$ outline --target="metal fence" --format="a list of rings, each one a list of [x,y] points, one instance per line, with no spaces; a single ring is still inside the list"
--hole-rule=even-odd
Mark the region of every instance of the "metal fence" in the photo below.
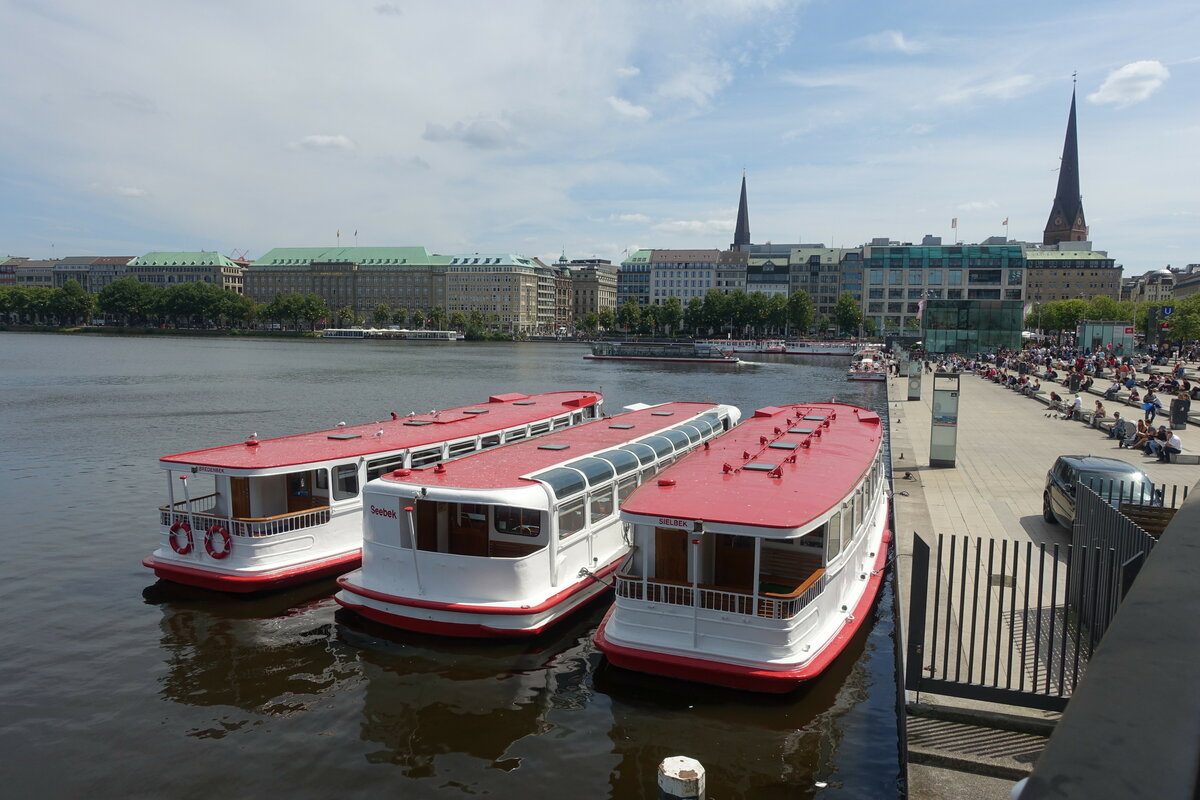
[[[1087,657],[1081,654],[1079,630],[1068,612],[1066,594],[1072,548],[1052,544],[938,535],[936,564],[932,566],[930,545],[918,534],[914,543],[906,684],[908,689],[1050,710],[1062,710],[1077,681]]]

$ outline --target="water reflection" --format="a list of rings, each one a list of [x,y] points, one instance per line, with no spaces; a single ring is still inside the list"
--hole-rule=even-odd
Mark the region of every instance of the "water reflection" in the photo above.
[[[597,660],[590,651],[590,635],[599,619],[599,610],[550,630],[546,635],[523,641],[481,641],[448,639],[397,631],[343,612],[337,615],[337,637],[358,650],[360,671],[365,678],[361,737],[380,746],[366,755],[369,762],[399,765],[407,777],[433,777],[438,758],[454,753],[470,755],[491,767],[506,771],[518,768],[522,759],[511,751],[514,744],[529,736],[540,736],[553,728],[546,715],[553,709],[581,709],[585,705],[591,673]]]
[[[172,701],[198,707],[231,706],[261,715],[293,714],[307,709],[318,696],[353,678],[355,671],[353,655],[331,645],[332,616],[336,605],[329,596],[333,583],[324,582],[289,592],[249,598],[231,597],[161,582],[146,589],[142,598],[162,611],[160,644],[167,670],[159,680],[160,695]]]

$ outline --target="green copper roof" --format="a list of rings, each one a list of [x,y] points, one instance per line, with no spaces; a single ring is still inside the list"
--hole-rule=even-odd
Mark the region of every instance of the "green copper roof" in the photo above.
[[[642,249],[631,254],[621,262],[630,264],[637,263],[649,263],[652,256],[653,250],[649,249]]]
[[[252,268],[306,266],[312,263],[352,263],[362,265],[444,265],[449,263],[451,257],[429,254],[425,247],[346,247],[340,248],[303,247],[299,248],[274,248],[253,262]]]
[[[216,251],[201,251],[197,252],[155,252],[134,258],[128,266],[227,266],[234,267],[238,266],[228,258]]]

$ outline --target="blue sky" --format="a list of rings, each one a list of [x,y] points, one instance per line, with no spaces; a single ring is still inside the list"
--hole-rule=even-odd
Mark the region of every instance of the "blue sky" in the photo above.
[[[344,244],[420,245],[439,253],[494,252],[612,258],[639,247],[726,247],[731,240],[741,173],[747,171],[753,240],[854,246],[878,235],[911,242],[928,233],[953,239],[952,217],[964,242],[1002,234],[1037,242],[1050,210],[1074,72],[1078,71],[1081,186],[1092,239],[1132,273],[1200,261],[1200,157],[1200,5],[1194,2],[1002,3],[733,0],[562,2],[151,0],[0,0],[0,29],[6,32],[0,120],[0,253],[36,257],[205,249],[256,256],[277,247]]]

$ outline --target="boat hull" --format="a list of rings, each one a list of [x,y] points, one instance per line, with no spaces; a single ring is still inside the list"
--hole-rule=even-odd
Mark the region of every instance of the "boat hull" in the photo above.
[[[150,553],[143,561],[143,565],[153,570],[156,577],[176,583],[217,591],[236,593],[248,593],[273,590],[339,575],[357,568],[361,563],[361,548],[350,553],[270,570],[227,572],[169,561]]]
[[[860,381],[881,382],[886,381],[887,376],[883,373],[852,373],[847,375],[847,380],[852,381]]]
[[[650,674],[754,692],[781,694],[793,691],[803,683],[819,676],[845,648],[850,639],[858,632],[877,598],[888,557],[888,546],[892,536],[890,529],[885,526],[873,567],[865,588],[857,603],[840,628],[817,654],[791,664],[779,663],[765,664],[733,663],[692,655],[664,652],[614,642],[606,633],[616,607],[609,610],[594,636],[594,641],[610,663],[617,667]]]
[[[462,638],[511,638],[536,636],[611,591],[611,586],[602,580],[616,571],[624,559],[623,555],[590,577],[586,577],[554,595],[539,601],[535,599],[492,605],[459,603],[388,594],[361,586],[355,581],[360,573],[345,574],[337,581],[341,589],[334,597],[341,606],[366,618],[393,627],[415,632]]]

